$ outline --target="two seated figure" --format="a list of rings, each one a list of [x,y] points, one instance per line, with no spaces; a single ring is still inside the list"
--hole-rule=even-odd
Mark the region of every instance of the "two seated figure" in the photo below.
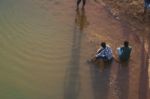
[[[105,42],[103,42],[102,41],[101,46],[98,50],[95,56],[92,60],[94,61],[101,60],[108,62],[112,60],[113,59],[113,55],[111,47],[108,45],[107,46]],[[128,41],[124,41],[124,45],[118,48],[117,47],[119,61],[121,62],[122,61],[128,61],[129,60],[132,48],[129,46],[129,42]]]

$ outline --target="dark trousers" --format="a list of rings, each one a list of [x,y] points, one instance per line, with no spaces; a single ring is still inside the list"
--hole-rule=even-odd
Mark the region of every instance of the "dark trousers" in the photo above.
[[[144,0],[144,14],[148,13],[147,12],[147,8],[148,10],[150,7],[150,0]]]
[[[78,7],[81,1],[83,2],[83,8],[85,6],[86,2],[86,0],[77,0],[77,5]]]

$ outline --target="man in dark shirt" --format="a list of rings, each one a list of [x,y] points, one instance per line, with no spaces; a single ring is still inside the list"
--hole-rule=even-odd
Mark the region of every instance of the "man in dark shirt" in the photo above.
[[[125,46],[118,48],[118,52],[119,58],[121,61],[125,61],[129,60],[132,48],[130,46],[129,48],[129,43],[130,42],[126,41],[125,40],[124,45]]]

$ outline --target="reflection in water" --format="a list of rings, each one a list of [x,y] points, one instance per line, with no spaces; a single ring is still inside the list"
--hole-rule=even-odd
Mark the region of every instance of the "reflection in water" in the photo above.
[[[72,49],[71,53],[70,64],[67,71],[65,85],[64,95],[64,99],[77,99],[79,94],[80,84],[79,70],[80,62],[80,54],[81,44],[82,40],[83,30],[86,25],[84,24],[87,22],[85,14],[85,12],[83,9],[80,13],[80,11],[77,11],[75,19],[75,25],[73,35]]]
[[[102,65],[91,66],[91,69],[90,67],[92,78],[91,76],[92,80],[93,91],[94,95],[94,99],[107,99],[109,87],[109,83],[110,81],[109,82],[111,68],[111,64],[100,64]]]
[[[88,23],[85,11],[83,8],[81,11],[79,10],[76,11],[76,16],[75,21],[77,27],[78,25],[80,32],[82,32],[84,28],[88,25]]]

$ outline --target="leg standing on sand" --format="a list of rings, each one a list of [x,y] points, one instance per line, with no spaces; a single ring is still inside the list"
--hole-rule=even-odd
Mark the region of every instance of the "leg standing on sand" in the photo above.
[[[77,9],[79,9],[79,5],[81,2],[82,1],[83,2],[82,7],[83,10],[86,3],[86,0],[77,0]]]

